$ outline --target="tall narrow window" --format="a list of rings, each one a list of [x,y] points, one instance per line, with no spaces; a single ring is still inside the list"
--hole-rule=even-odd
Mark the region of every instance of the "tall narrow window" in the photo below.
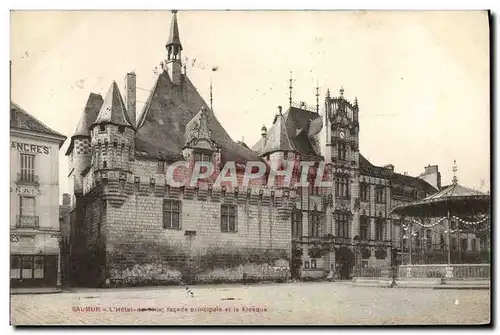
[[[347,147],[345,143],[339,143],[338,146],[338,156],[339,160],[346,160],[347,156]]]
[[[163,204],[163,229],[180,229],[180,222],[181,202],[177,200],[164,199]]]
[[[23,257],[22,258],[22,274],[21,274],[23,279],[29,279],[33,278],[33,260],[31,256],[25,256]]]
[[[165,171],[165,161],[161,160],[158,160],[158,171],[156,172],[160,173],[164,173]]]
[[[221,231],[224,232],[236,232],[236,209],[237,209],[235,205],[221,205]]]
[[[20,154],[21,162],[21,172],[20,177],[21,181],[32,182],[36,181],[35,180],[34,167],[35,160],[35,156],[34,155],[26,154]]]
[[[294,210],[292,213],[291,217],[292,221],[292,236],[295,237],[301,237],[302,235],[302,212],[298,210]]]
[[[360,219],[360,239],[363,240],[368,240],[370,239],[369,228],[369,218],[365,216],[361,216]]]
[[[368,199],[368,189],[369,185],[364,183],[360,185],[360,195],[361,201],[367,201]]]
[[[311,214],[311,220],[309,226],[309,237],[320,237],[321,216],[320,214],[319,214]]]
[[[348,224],[348,220],[349,216],[346,214],[337,214],[336,219],[336,224],[337,236],[340,237],[349,237]]]
[[[36,280],[37,278],[39,279],[44,277],[44,260],[42,256],[35,256],[34,259],[34,276],[33,276]]]
[[[476,252],[477,250],[476,240],[474,237],[471,241],[471,250],[472,252]]]
[[[377,218],[375,229],[376,240],[383,241],[384,239],[384,218]]]
[[[376,202],[382,203],[385,202],[385,190],[383,186],[379,186],[377,187],[376,188]]]

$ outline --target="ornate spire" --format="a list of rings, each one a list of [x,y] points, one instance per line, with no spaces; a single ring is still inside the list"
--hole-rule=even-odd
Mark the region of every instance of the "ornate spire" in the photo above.
[[[177,10],[172,10],[173,15],[171,24],[169,37],[166,46],[168,50],[169,45],[170,46],[176,46],[179,48],[179,52],[183,50],[180,40],[178,25],[177,20]]]
[[[316,90],[316,111],[319,115],[319,86],[317,81]]]
[[[293,85],[292,71],[290,71],[289,88],[289,104],[291,108],[292,104],[292,93],[293,87],[292,83]]]
[[[454,175],[452,181],[453,185],[457,185],[458,184],[458,180],[456,176],[457,169],[456,160],[454,160],[454,164],[452,168],[452,170]]]

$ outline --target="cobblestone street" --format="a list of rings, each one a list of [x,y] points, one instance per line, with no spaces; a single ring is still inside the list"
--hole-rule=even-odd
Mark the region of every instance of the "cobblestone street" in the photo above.
[[[184,287],[163,287],[104,289],[76,289],[72,292],[55,294],[11,295],[11,321],[13,325],[72,325],[79,324],[100,325],[154,325],[275,324],[321,324],[344,325],[407,324],[480,324],[489,322],[490,306],[490,290],[446,290],[361,287],[355,287],[347,283],[290,283],[292,284],[192,286],[193,297]]]

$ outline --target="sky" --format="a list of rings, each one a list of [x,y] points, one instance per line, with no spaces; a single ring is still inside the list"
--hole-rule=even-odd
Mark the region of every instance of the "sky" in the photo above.
[[[187,74],[208,104],[210,79],[213,83],[213,107],[215,115],[235,141],[244,140],[250,147],[259,140],[262,125],[270,126],[279,106],[288,107],[290,70],[293,78],[293,100],[316,105],[315,86],[319,85],[321,106],[327,89],[335,96],[343,86],[345,97],[351,101],[358,97],[360,112],[360,152],[375,165],[394,164],[396,172],[417,176],[430,164],[439,166],[443,185],[452,183],[454,159],[458,167],[457,176],[460,184],[486,192],[490,187],[490,102],[489,33],[487,13],[478,11],[446,11],[441,12],[383,11],[362,12],[336,11],[180,11],[177,15]],[[125,74],[134,70],[137,76],[138,115],[156,79],[155,70],[166,57],[165,44],[167,40],[172,16],[171,11],[12,11],[11,16],[11,99],[49,127],[69,137],[60,151],[60,192],[70,192],[67,181],[68,165],[65,153],[90,93],[99,93],[104,96],[114,79],[123,92]],[[210,71],[217,65],[217,72]]]

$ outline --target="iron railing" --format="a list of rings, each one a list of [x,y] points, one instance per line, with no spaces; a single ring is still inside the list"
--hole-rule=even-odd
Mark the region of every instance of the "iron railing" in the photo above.
[[[39,176],[35,174],[31,173],[23,172],[19,172],[21,173],[17,173],[17,177],[16,182],[19,184],[39,185]]]

